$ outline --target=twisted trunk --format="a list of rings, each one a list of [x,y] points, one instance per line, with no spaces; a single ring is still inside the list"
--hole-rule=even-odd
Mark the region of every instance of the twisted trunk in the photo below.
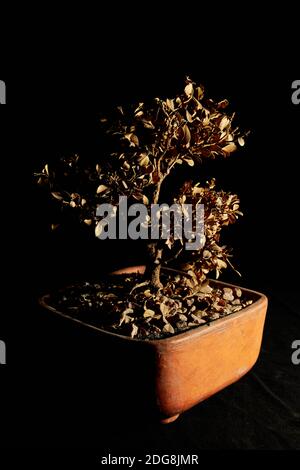
[[[149,262],[147,265],[145,275],[151,282],[152,286],[156,289],[161,289],[163,286],[160,279],[161,269],[161,261],[163,249],[159,246],[161,242],[157,241],[149,244],[148,247]],[[158,204],[163,178],[158,182],[153,195],[153,203]]]
[[[145,276],[150,280],[152,285],[155,289],[159,289],[163,287],[160,279],[161,269],[161,260],[163,249],[158,247],[158,243],[153,243],[148,245],[149,262],[146,267]]]

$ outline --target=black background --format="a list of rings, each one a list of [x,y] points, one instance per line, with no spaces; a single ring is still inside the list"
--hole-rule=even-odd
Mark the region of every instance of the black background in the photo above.
[[[1,440],[7,447],[99,447],[99,454],[114,450],[126,454],[156,450],[162,453],[182,450],[186,452],[219,449],[300,449],[299,418],[299,367],[291,364],[291,342],[299,338],[298,275],[299,258],[298,235],[299,202],[298,175],[300,106],[291,103],[291,82],[298,78],[297,43],[283,31],[280,21],[274,22],[260,14],[248,20],[248,28],[241,34],[244,25],[237,20],[229,26],[226,13],[220,25],[215,24],[211,16],[200,20],[198,10],[188,25],[183,27],[181,13],[169,24],[165,18],[154,17],[151,27],[146,26],[144,13],[133,25],[121,20],[104,30],[107,16],[102,12],[94,37],[83,43],[83,31],[76,29],[53,49],[50,43],[39,50],[37,37],[5,62],[1,78],[7,82],[7,107],[0,107],[1,123],[2,255],[4,280],[2,298],[0,338],[7,342],[7,366],[1,368]],[[228,98],[239,116],[241,127],[252,130],[246,148],[223,163],[215,164],[208,170],[217,175],[221,186],[240,194],[244,219],[230,231],[231,244],[235,249],[237,265],[244,277],[240,280],[231,272],[223,278],[268,294],[270,303],[261,356],[253,371],[237,383],[186,413],[175,423],[167,427],[136,421],[127,415],[116,418],[101,400],[100,390],[107,385],[97,374],[97,357],[90,357],[85,353],[74,361],[70,352],[79,343],[83,350],[90,339],[71,333],[62,325],[61,330],[44,318],[36,307],[36,299],[43,292],[76,279],[85,278],[116,266],[143,261],[143,248],[114,242],[103,245],[81,233],[50,234],[48,209],[33,184],[32,173],[48,160],[73,152],[83,155],[97,152],[99,112],[114,105],[159,96],[171,96],[182,88],[185,74],[204,84],[208,94],[217,99]],[[290,17],[285,23],[293,31],[293,21]],[[201,26],[211,24],[207,31]]]

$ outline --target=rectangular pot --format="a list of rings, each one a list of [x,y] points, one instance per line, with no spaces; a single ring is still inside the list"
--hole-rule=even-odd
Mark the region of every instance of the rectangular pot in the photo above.
[[[98,361],[100,375],[105,378],[105,385],[108,397],[115,395],[114,400],[122,392],[124,401],[129,407],[131,402],[143,412],[159,417],[163,422],[171,422],[181,413],[226,387],[239,379],[251,369],[257,360],[260,350],[268,301],[264,295],[257,292],[242,288],[243,293],[253,299],[253,304],[237,312],[172,337],[156,340],[137,340],[102,330],[58,311],[48,304],[49,296],[45,296],[39,301],[42,306],[56,315],[93,332],[95,347],[89,359]],[[221,287],[237,287],[231,285],[215,281],[210,282]]]

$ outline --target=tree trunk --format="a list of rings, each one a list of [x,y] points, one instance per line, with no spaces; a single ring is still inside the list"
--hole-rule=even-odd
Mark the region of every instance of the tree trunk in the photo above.
[[[149,260],[149,264],[147,264],[145,275],[151,282],[152,286],[156,289],[159,289],[163,287],[160,279],[161,269],[161,261],[163,250],[162,248],[159,248],[159,242],[156,241],[148,245]],[[157,185],[153,194],[153,199],[152,197],[153,204],[158,204],[160,195],[161,187],[163,180],[160,169],[160,163],[158,163],[158,169],[160,180]]]
[[[145,277],[151,281],[152,286],[156,289],[162,288],[163,286],[160,280],[161,266],[161,259],[163,248],[158,248],[157,243],[148,244],[149,262],[146,268]]]
[[[159,265],[155,265],[154,269],[152,270],[151,277],[151,283],[155,289],[159,289],[163,287],[163,286],[160,280],[161,266],[161,264],[157,264]]]

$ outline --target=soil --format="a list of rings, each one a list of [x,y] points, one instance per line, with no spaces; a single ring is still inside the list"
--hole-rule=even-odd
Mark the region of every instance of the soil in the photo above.
[[[196,284],[194,279],[185,275],[167,273],[162,276],[164,287],[158,291],[152,288],[149,282],[145,280],[142,274],[111,275],[98,282],[86,282],[77,284],[59,291],[50,297],[49,304],[60,311],[84,322],[105,330],[138,339],[162,339],[211,322],[242,309],[253,303],[253,299],[246,297],[242,289],[216,286],[208,281],[200,286]]]

